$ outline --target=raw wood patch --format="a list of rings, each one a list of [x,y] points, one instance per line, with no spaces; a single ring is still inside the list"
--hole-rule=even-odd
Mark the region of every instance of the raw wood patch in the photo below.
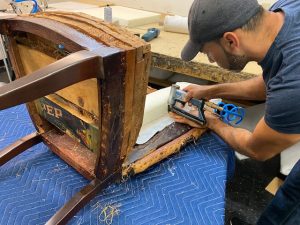
[[[273,195],[275,195],[280,186],[285,182],[280,179],[281,178],[275,177],[269,184],[265,189],[267,191]]]

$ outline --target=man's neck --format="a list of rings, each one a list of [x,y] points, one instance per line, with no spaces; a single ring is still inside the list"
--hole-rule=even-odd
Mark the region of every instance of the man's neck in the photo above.
[[[268,51],[279,33],[284,23],[284,13],[282,12],[271,12],[267,11],[260,26],[257,31],[252,32],[252,34],[248,36],[249,40],[249,41],[252,46],[250,47],[249,45],[249,56],[253,61],[260,62],[264,59]]]

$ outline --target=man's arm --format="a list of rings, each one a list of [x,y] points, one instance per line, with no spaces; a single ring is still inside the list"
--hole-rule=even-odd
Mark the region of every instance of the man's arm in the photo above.
[[[268,126],[265,122],[264,118],[261,119],[252,133],[247,130],[239,128],[235,128],[228,125],[224,123],[217,118],[213,115],[209,115],[206,112],[206,117],[208,121],[208,127],[219,135],[226,142],[234,149],[238,152],[244,155],[248,156],[257,160],[264,161],[271,158],[281,152],[287,148],[300,141],[300,134],[288,134],[280,133],[274,130]]]
[[[262,76],[259,76],[248,80],[237,82],[212,85],[190,85],[182,90],[186,91],[188,93],[187,100],[192,97],[200,99],[201,98],[209,99],[216,98],[236,99],[251,100],[266,100],[266,89],[264,81]]]
[[[300,134],[288,134],[280,133],[272,129],[265,123],[264,118],[261,119],[257,125],[253,133],[245,129],[239,128],[235,128],[224,123],[217,117],[210,112],[206,111],[205,110],[205,114],[207,122],[207,127],[212,130],[216,133],[236,151],[251,158],[261,161],[264,161],[271,158],[281,152],[287,148],[300,141]],[[188,124],[193,127],[201,127],[200,125],[181,116],[172,113],[171,115],[177,123],[178,122]]]

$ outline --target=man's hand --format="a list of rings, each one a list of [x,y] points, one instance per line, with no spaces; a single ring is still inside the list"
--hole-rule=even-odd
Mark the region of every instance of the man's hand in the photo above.
[[[206,127],[199,124],[184,117],[172,112],[169,112],[170,117],[174,119],[175,121],[176,122],[186,124],[192,127],[197,128],[201,128]]]
[[[280,133],[272,129],[265,123],[264,118],[262,118],[256,127],[253,133],[247,130],[233,127],[221,121],[219,117],[207,110],[204,112],[207,123],[205,127],[184,117],[171,112],[170,115],[176,122],[187,124],[193,127],[199,128],[203,128],[207,127],[215,132],[226,142],[235,150],[242,154],[250,157],[254,159],[263,161],[269,159],[282,151],[292,145],[300,141],[300,134],[286,134]],[[198,117],[198,110],[192,110],[189,112]]]
[[[188,101],[192,98],[209,100],[215,98],[229,99],[250,100],[266,100],[266,87],[262,76],[257,77],[243,81],[231,83],[227,83],[211,85],[198,85],[194,84],[190,85],[183,89],[183,90],[187,92],[187,97],[186,101]]]
[[[208,100],[211,99],[211,94],[210,92],[211,86],[207,85],[200,85],[192,84],[183,89],[187,94],[185,101],[187,102],[192,98],[200,99],[204,99]]]
[[[203,128],[208,127],[209,129],[209,126],[212,122],[213,124],[215,120],[219,120],[219,118],[215,115],[212,113],[208,111],[206,111],[204,112],[207,123],[206,125],[202,125],[193,121],[190,120],[184,117],[172,112],[169,113],[170,117],[174,119],[175,121],[179,123],[183,123],[188,125],[192,127],[199,128]],[[196,110],[190,111],[193,115],[197,116],[198,111]]]

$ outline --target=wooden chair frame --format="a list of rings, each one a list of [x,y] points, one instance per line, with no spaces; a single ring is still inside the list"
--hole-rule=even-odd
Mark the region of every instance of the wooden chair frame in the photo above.
[[[0,166],[29,148],[41,142],[45,143],[50,149],[84,176],[92,181],[76,194],[47,222],[48,225],[57,224],[65,224],[88,202],[100,191],[111,183],[120,179],[123,175],[134,174],[140,172],[177,151],[189,140],[201,136],[204,130],[191,129],[186,126],[176,125],[178,129],[168,128],[147,145],[137,146],[136,151],[132,150],[140,128],[147,87],[148,75],[150,67],[150,54],[149,47],[145,46],[140,47],[141,51],[137,51],[136,56],[138,62],[142,62],[142,70],[136,72],[141,74],[133,84],[133,77],[130,81],[126,70],[126,51],[113,47],[107,47],[73,28],[44,18],[32,17],[17,17],[10,19],[0,20],[0,34],[4,35],[13,69],[18,79],[0,88],[0,110],[21,104],[26,103],[31,118],[37,131],[17,141],[0,152]],[[98,123],[100,133],[99,142],[99,151],[92,153],[84,150],[74,155],[69,148],[74,142],[60,132],[38,114],[33,101],[39,98],[55,92],[74,84],[92,78],[96,78],[99,98],[98,103],[100,117]],[[14,36],[21,32],[29,33],[48,40],[58,45],[63,45],[66,56],[57,61],[26,76],[24,69],[20,64],[21,60]],[[134,85],[139,86],[141,96],[133,106],[133,100],[127,101],[126,96],[128,92]],[[131,112],[127,112],[128,106],[135,107],[136,113],[129,119]],[[88,163],[78,163],[84,157]],[[136,153],[128,157],[129,150]],[[131,123],[137,120],[135,127]],[[180,136],[178,142],[173,141]],[[123,86],[127,81],[128,87]],[[127,133],[132,130],[131,136]],[[62,142],[56,141],[63,138]],[[152,149],[158,149],[155,153]],[[125,165],[126,169],[121,167]]]
[[[105,115],[99,122],[99,128],[102,135],[100,137],[100,148],[98,153],[94,170],[95,177],[90,184],[79,192],[60,210],[49,220],[47,224],[65,224],[84,205],[98,192],[115,180],[121,176],[121,166],[122,164],[120,155],[122,146],[123,128],[124,116],[125,92],[123,84],[125,81],[124,56],[124,51],[114,48],[106,47],[88,38],[83,38],[81,34],[66,26],[57,27],[57,25],[48,21],[44,24],[42,19],[32,18],[13,18],[15,19],[2,20],[0,24],[0,33],[7,37],[9,52],[15,55],[9,55],[16,75],[19,79],[0,88],[0,110],[24,103],[30,102],[36,99],[54,92],[71,85],[90,78],[96,78],[98,85],[102,85],[99,99],[101,108],[98,110]],[[13,38],[13,33],[20,32],[29,32],[52,41],[57,44],[64,43],[64,48],[73,53],[58,61],[27,76],[26,77],[18,64],[18,57],[16,49],[16,44]],[[0,165],[2,165],[12,158],[34,145],[42,141],[48,143],[54,142],[55,137],[50,137],[51,128],[47,133],[46,128],[40,129],[41,118],[37,116],[32,102],[27,104],[32,119],[39,132],[28,135],[0,152]],[[52,144],[48,145],[49,147],[66,161],[69,161],[64,154]],[[83,170],[82,174],[89,178],[92,176]],[[111,110],[113,112],[118,111],[118,114],[110,114]],[[112,86],[118,91],[111,91]],[[82,168],[76,168],[80,171]]]

